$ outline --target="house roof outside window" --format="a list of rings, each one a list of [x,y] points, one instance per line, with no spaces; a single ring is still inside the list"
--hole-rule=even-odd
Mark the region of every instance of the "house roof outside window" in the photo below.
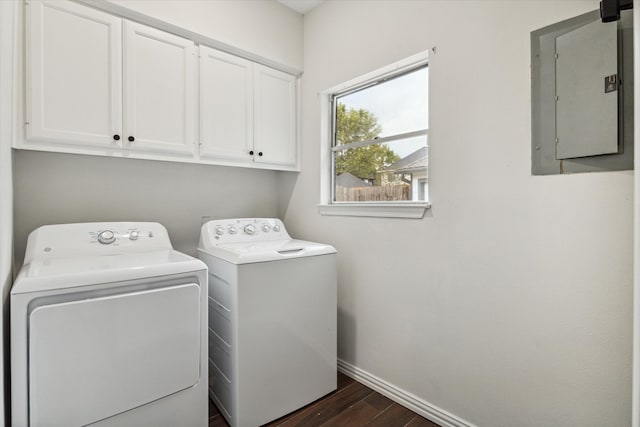
[[[388,172],[398,173],[413,172],[419,170],[426,170],[428,165],[428,147],[423,147],[402,158],[381,171],[382,172]]]

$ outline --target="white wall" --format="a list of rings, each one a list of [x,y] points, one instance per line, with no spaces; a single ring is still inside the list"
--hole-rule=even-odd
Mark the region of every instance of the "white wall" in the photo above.
[[[15,217],[15,253],[18,266],[23,261],[27,235],[39,225],[74,222],[111,221],[157,221],[166,226],[175,248],[195,256],[202,216],[218,217],[277,216],[275,172],[246,169],[128,159],[122,159],[22,151],[16,151],[14,155]]]
[[[14,155],[15,229],[15,244],[16,266],[21,266],[28,234],[42,224],[74,222],[123,220],[158,221],[167,227],[174,247],[194,256],[198,241],[201,217],[277,216],[276,172],[271,171],[173,163],[24,151],[16,151]],[[113,2],[136,11],[232,45],[290,67],[302,69],[302,16],[274,1],[176,1],[129,0]]]
[[[216,40],[267,58],[293,68],[302,69],[302,16],[273,0],[212,0],[108,0],[111,2],[190,30]]]
[[[546,176],[530,176],[530,31],[599,7],[597,1],[343,1],[327,1],[305,17],[302,92],[302,174],[279,176],[279,208],[292,235],[334,244],[339,252],[339,358],[476,425],[487,427],[629,426],[631,421],[632,228],[633,172]],[[320,216],[315,206],[319,201],[319,91],[437,45],[430,72],[430,194],[433,208],[423,220],[382,219]]]
[[[8,296],[12,282],[13,228],[12,164],[11,159],[11,147],[14,130],[14,111],[13,107],[14,93],[14,63],[13,59],[15,52],[13,48],[14,8],[15,4],[11,2],[0,2],[0,426],[5,425],[5,418],[8,412],[4,401],[8,384],[5,380],[7,373],[3,362],[8,359],[8,346],[4,345],[8,336],[5,326],[8,319]]]

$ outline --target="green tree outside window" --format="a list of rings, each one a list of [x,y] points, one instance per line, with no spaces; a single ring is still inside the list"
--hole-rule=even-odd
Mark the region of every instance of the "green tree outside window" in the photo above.
[[[344,150],[336,153],[336,176],[347,172],[361,179],[372,181],[376,180],[377,172],[401,159],[392,149],[382,144],[374,144],[367,146]],[[375,140],[383,131],[374,114],[364,109],[347,109],[344,104],[338,103],[336,113],[336,142],[338,146],[357,142]]]

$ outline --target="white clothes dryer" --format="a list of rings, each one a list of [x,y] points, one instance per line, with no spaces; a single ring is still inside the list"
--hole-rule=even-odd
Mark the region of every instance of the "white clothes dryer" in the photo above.
[[[329,245],[292,239],[279,219],[259,219],[212,220],[202,227],[198,255],[207,265],[209,270],[209,382],[211,397],[232,427],[256,427],[283,416],[331,392],[336,389],[337,360],[336,355],[337,339],[336,250]]]
[[[173,250],[166,229],[158,223],[115,222],[42,226],[29,235],[24,264],[10,292],[11,332],[11,397],[13,426],[86,426],[206,426],[208,421],[207,376],[207,268],[201,261]]]

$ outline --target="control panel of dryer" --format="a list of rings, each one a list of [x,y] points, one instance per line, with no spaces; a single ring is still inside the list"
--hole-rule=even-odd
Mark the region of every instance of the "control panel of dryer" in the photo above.
[[[224,244],[243,243],[272,240],[286,240],[290,238],[282,222],[276,218],[243,218],[239,219],[215,220],[210,221],[203,225],[201,236],[201,247],[210,247]]]
[[[137,224],[115,226],[107,224],[107,227],[98,227],[88,232],[89,240],[92,244],[96,242],[103,245],[108,245],[119,246],[123,245],[128,246],[132,242],[141,241],[133,245],[135,247],[146,245],[151,241],[147,239],[153,239],[159,234],[157,229],[154,234],[154,230],[148,227],[141,227]]]
[[[113,222],[109,223],[85,223],[52,225],[40,227],[30,234],[25,255],[25,264],[36,258],[48,258],[74,256],[119,254],[130,252],[164,250],[172,248],[166,228],[159,223],[147,222]]]

